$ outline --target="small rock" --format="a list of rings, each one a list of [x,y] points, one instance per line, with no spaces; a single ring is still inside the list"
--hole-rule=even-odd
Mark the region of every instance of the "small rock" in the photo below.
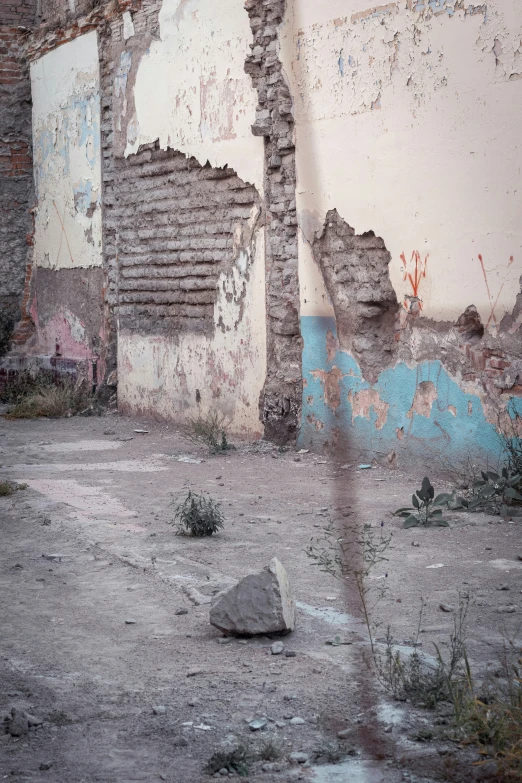
[[[188,677],[192,677],[200,675],[204,673],[205,672],[201,669],[192,669],[191,671],[190,669],[186,676]]]
[[[351,735],[351,730],[349,729],[346,729],[342,730],[337,733],[337,737],[340,739],[346,739],[350,737]]]
[[[153,714],[158,715],[162,715],[166,713],[166,707],[163,705],[158,705],[152,707]]]
[[[450,613],[455,611],[455,608],[449,604],[441,603],[439,606],[440,610],[444,612]]]
[[[217,639],[217,643],[221,645],[227,644],[231,642],[231,637],[221,637]]]
[[[283,652],[284,648],[284,644],[280,641],[275,641],[271,646],[271,651],[272,655],[279,655]]]
[[[173,740],[173,745],[176,747],[184,747],[188,746],[189,742],[188,741],[185,737],[181,736],[177,737]]]
[[[18,737],[28,733],[29,726],[26,713],[13,707],[11,711],[11,718],[7,727],[7,731],[11,736]]]
[[[46,771],[50,769],[54,765],[50,762],[46,762],[48,763],[41,763],[39,766],[39,770],[42,771]]]
[[[285,728],[286,726],[286,722],[284,721],[276,721],[275,724],[276,727],[280,729]]]
[[[296,657],[296,653],[295,651],[287,650],[285,652],[285,657],[290,658]]]
[[[184,591],[190,600],[197,606],[209,604],[213,601],[211,596],[204,595],[197,590],[196,588],[192,587],[187,587]]]
[[[253,720],[248,723],[249,728],[253,731],[263,730],[267,725],[268,721],[263,718],[258,718]]]
[[[292,717],[290,720],[290,724],[293,725],[301,725],[305,724],[305,720],[303,718],[299,717]]]
[[[292,752],[289,756],[289,760],[292,762],[300,764],[304,764],[308,760],[308,756],[306,753],[302,752]]]
[[[43,722],[43,720],[37,717],[30,714],[27,714],[27,718],[28,724],[31,727],[35,727],[40,726]]]
[[[103,434],[107,436],[111,435],[115,435],[117,433],[113,430],[109,429],[103,432]]]
[[[261,766],[262,772],[273,772],[275,773],[284,771],[284,765],[279,762],[266,762]]]
[[[182,607],[178,609],[177,609],[174,614],[179,616],[188,614],[188,609]]]
[[[134,619],[125,619],[125,624],[129,625],[134,624],[136,624],[137,621]]]
[[[412,541],[411,545],[414,547],[420,547],[420,543],[417,541]]]
[[[500,591],[508,591],[510,590],[510,586],[508,585],[503,584],[496,588]]]
[[[228,776],[229,773],[227,768],[221,768],[219,771],[220,776]]]
[[[505,606],[500,606],[497,608],[497,612],[500,613],[515,613],[516,611],[516,606],[512,605],[507,605]]]

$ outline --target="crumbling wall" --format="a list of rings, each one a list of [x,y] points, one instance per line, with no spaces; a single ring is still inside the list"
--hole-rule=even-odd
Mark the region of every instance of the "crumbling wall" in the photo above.
[[[512,413],[520,408],[520,323],[518,299],[522,269],[521,192],[506,185],[518,164],[517,128],[521,120],[522,10],[517,2],[494,0],[482,5],[459,1],[391,3],[363,8],[354,0],[344,3],[295,0],[289,4],[281,37],[282,56],[295,104],[299,265],[304,376],[302,445],[330,446],[338,438],[371,454],[390,455],[391,462],[430,451],[460,456],[472,451],[496,456],[500,445],[495,431],[510,402]]]
[[[266,436],[276,442],[284,443],[295,440],[300,425],[302,385],[301,374],[301,357],[302,345],[299,323],[299,281],[297,265],[297,225],[295,191],[296,183],[293,102],[279,56],[279,32],[285,10],[285,0],[246,0],[245,7],[248,12],[254,40],[245,67],[259,96],[255,122],[251,129],[254,134],[264,139],[265,174],[264,187],[267,210],[266,280],[267,288],[267,375],[260,401],[260,408]]]
[[[21,319],[25,279],[31,254],[32,221],[30,211],[33,200],[31,150],[31,103],[29,69],[25,58],[24,45],[29,29],[34,24],[34,1],[7,2],[3,0],[0,12],[0,358],[7,351],[14,327]]]
[[[180,419],[215,408],[229,417],[234,432],[261,435],[257,401],[265,378],[266,359],[264,257],[263,144],[249,130],[254,119],[255,93],[243,69],[250,33],[247,14],[235,0],[218,6],[205,0],[184,3],[168,2],[152,4],[110,24],[101,36],[102,108],[102,144],[104,164],[104,246],[108,282],[107,301],[117,318],[118,388],[119,406],[124,410]]]

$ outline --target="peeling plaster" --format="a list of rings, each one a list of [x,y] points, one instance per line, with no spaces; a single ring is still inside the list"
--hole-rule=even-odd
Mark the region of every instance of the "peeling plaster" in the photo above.
[[[522,124],[522,86],[518,83],[522,68],[522,6],[514,0],[492,0],[482,5],[459,0],[444,0],[374,5],[362,10],[359,0],[294,0],[289,4],[282,41],[282,59],[292,88],[296,124],[297,204],[299,227],[299,265],[302,315],[330,316],[331,305],[308,245],[314,226],[320,226],[332,208],[360,234],[371,230],[383,238],[391,255],[390,276],[399,303],[411,304],[410,258],[430,258],[415,304],[424,317],[454,322],[468,305],[474,303],[486,328],[494,335],[503,316],[514,308],[522,267],[522,191],[513,180],[520,171],[520,143],[517,130]]]
[[[136,152],[141,145],[158,140],[162,149],[169,147],[195,157],[203,166],[208,160],[213,167],[230,166],[245,181],[255,185],[260,193],[263,189],[263,140],[252,135],[251,126],[255,119],[257,97],[250,78],[243,70],[252,36],[248,15],[241,0],[227,0],[217,3],[212,0],[164,0],[159,16],[160,40],[153,42],[139,65],[134,91],[136,114],[129,124],[126,156]]]
[[[97,34],[94,30],[55,49],[31,64],[31,75],[33,110],[33,141],[36,199],[34,249],[34,265],[57,269],[101,266],[102,258],[100,126],[99,72]]]
[[[342,437],[347,448],[369,453],[388,453],[394,449],[399,463],[406,455],[413,458],[443,453],[457,462],[462,456],[471,454],[479,458],[498,458],[502,447],[495,428],[499,421],[498,412],[489,407],[484,391],[480,397],[476,386],[451,376],[439,360],[421,361],[413,367],[401,361],[382,371],[374,384],[367,383],[356,360],[347,352],[339,350],[327,361],[326,346],[337,335],[334,318],[305,316],[300,318],[304,341],[303,363],[304,371],[303,418],[299,446],[321,448],[332,443],[335,437]],[[500,417],[502,426],[509,424],[522,431],[522,418],[516,419],[505,410]],[[522,416],[522,398],[512,398],[514,412]]]
[[[189,415],[205,414],[210,408],[217,409],[231,420],[231,432],[261,437],[258,403],[266,372],[264,229],[256,226],[260,209],[255,206],[250,223],[251,231],[246,238],[238,228],[233,254],[236,262],[226,271],[220,274],[217,287],[218,293],[214,311],[214,331],[212,335],[184,331],[174,336],[147,336],[123,331],[118,334],[118,361],[119,373],[118,399],[121,409],[135,413],[150,413],[170,419],[185,419]]]

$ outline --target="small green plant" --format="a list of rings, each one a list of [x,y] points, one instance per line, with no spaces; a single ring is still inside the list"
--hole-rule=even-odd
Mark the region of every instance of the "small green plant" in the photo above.
[[[517,489],[520,485],[522,478],[521,474],[514,474],[505,466],[499,474],[493,471],[481,472],[482,478],[474,482],[473,490],[471,496],[468,500],[460,499],[463,508],[470,511],[483,510],[493,513],[502,513],[510,509],[505,508],[513,503],[522,502],[522,495]]]
[[[385,554],[391,542],[391,535],[384,534],[382,522],[378,532],[369,525],[364,525],[361,531],[356,527],[345,526],[341,531],[331,520],[323,531],[323,536],[312,538],[306,551],[307,555],[320,570],[344,582],[353,581],[360,599],[365,623],[368,631],[372,653],[374,649],[374,638],[371,614],[376,604],[385,595],[387,572],[382,582],[369,581],[368,577],[375,566],[387,560]]]
[[[174,522],[178,524],[178,534],[200,537],[210,536],[217,532],[224,527],[224,517],[217,503],[209,496],[195,493],[190,489],[184,500],[175,506]]]
[[[452,495],[448,493],[441,493],[435,497],[435,492],[428,477],[424,477],[421,488],[412,495],[412,507],[399,508],[394,514],[404,518],[404,527],[409,528],[419,526],[425,527],[434,526],[438,526],[449,527],[449,522],[442,517],[442,507],[447,505],[452,499]]]
[[[10,496],[14,494],[18,490],[23,490],[27,488],[29,484],[23,483],[24,484],[19,484],[15,482],[5,481],[0,481],[0,497]]]
[[[263,742],[259,749],[258,754],[259,759],[265,761],[276,761],[282,757],[283,752],[279,744],[278,744],[272,740],[267,740]]]
[[[248,775],[253,758],[247,745],[239,744],[226,749],[220,749],[214,752],[206,764],[204,770],[207,774],[212,775],[225,768],[230,773],[234,773],[240,775]]]
[[[188,435],[193,441],[206,443],[211,453],[215,453],[224,452],[235,448],[228,442],[227,435],[228,421],[226,417],[214,410],[209,410],[205,416],[199,415],[196,417],[189,417],[189,426]]]

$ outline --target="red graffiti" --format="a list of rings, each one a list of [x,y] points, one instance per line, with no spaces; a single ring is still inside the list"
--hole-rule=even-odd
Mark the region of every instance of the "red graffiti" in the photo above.
[[[478,258],[480,263],[485,283],[487,293],[491,310],[486,326],[486,329],[492,321],[497,327],[497,321],[495,311],[499,299],[506,281],[503,282],[494,301],[492,296],[482,255],[478,253]],[[514,257],[512,254],[507,265],[508,267],[514,262]]]
[[[405,253],[401,253],[400,257],[403,263],[403,280],[408,282],[411,287],[411,293],[405,295],[403,305],[407,310],[411,310],[412,300],[417,304],[418,310],[422,310],[423,304],[419,294],[422,279],[427,278],[427,264],[429,256],[428,253],[422,261],[420,251],[414,250],[408,263],[406,260]]]

